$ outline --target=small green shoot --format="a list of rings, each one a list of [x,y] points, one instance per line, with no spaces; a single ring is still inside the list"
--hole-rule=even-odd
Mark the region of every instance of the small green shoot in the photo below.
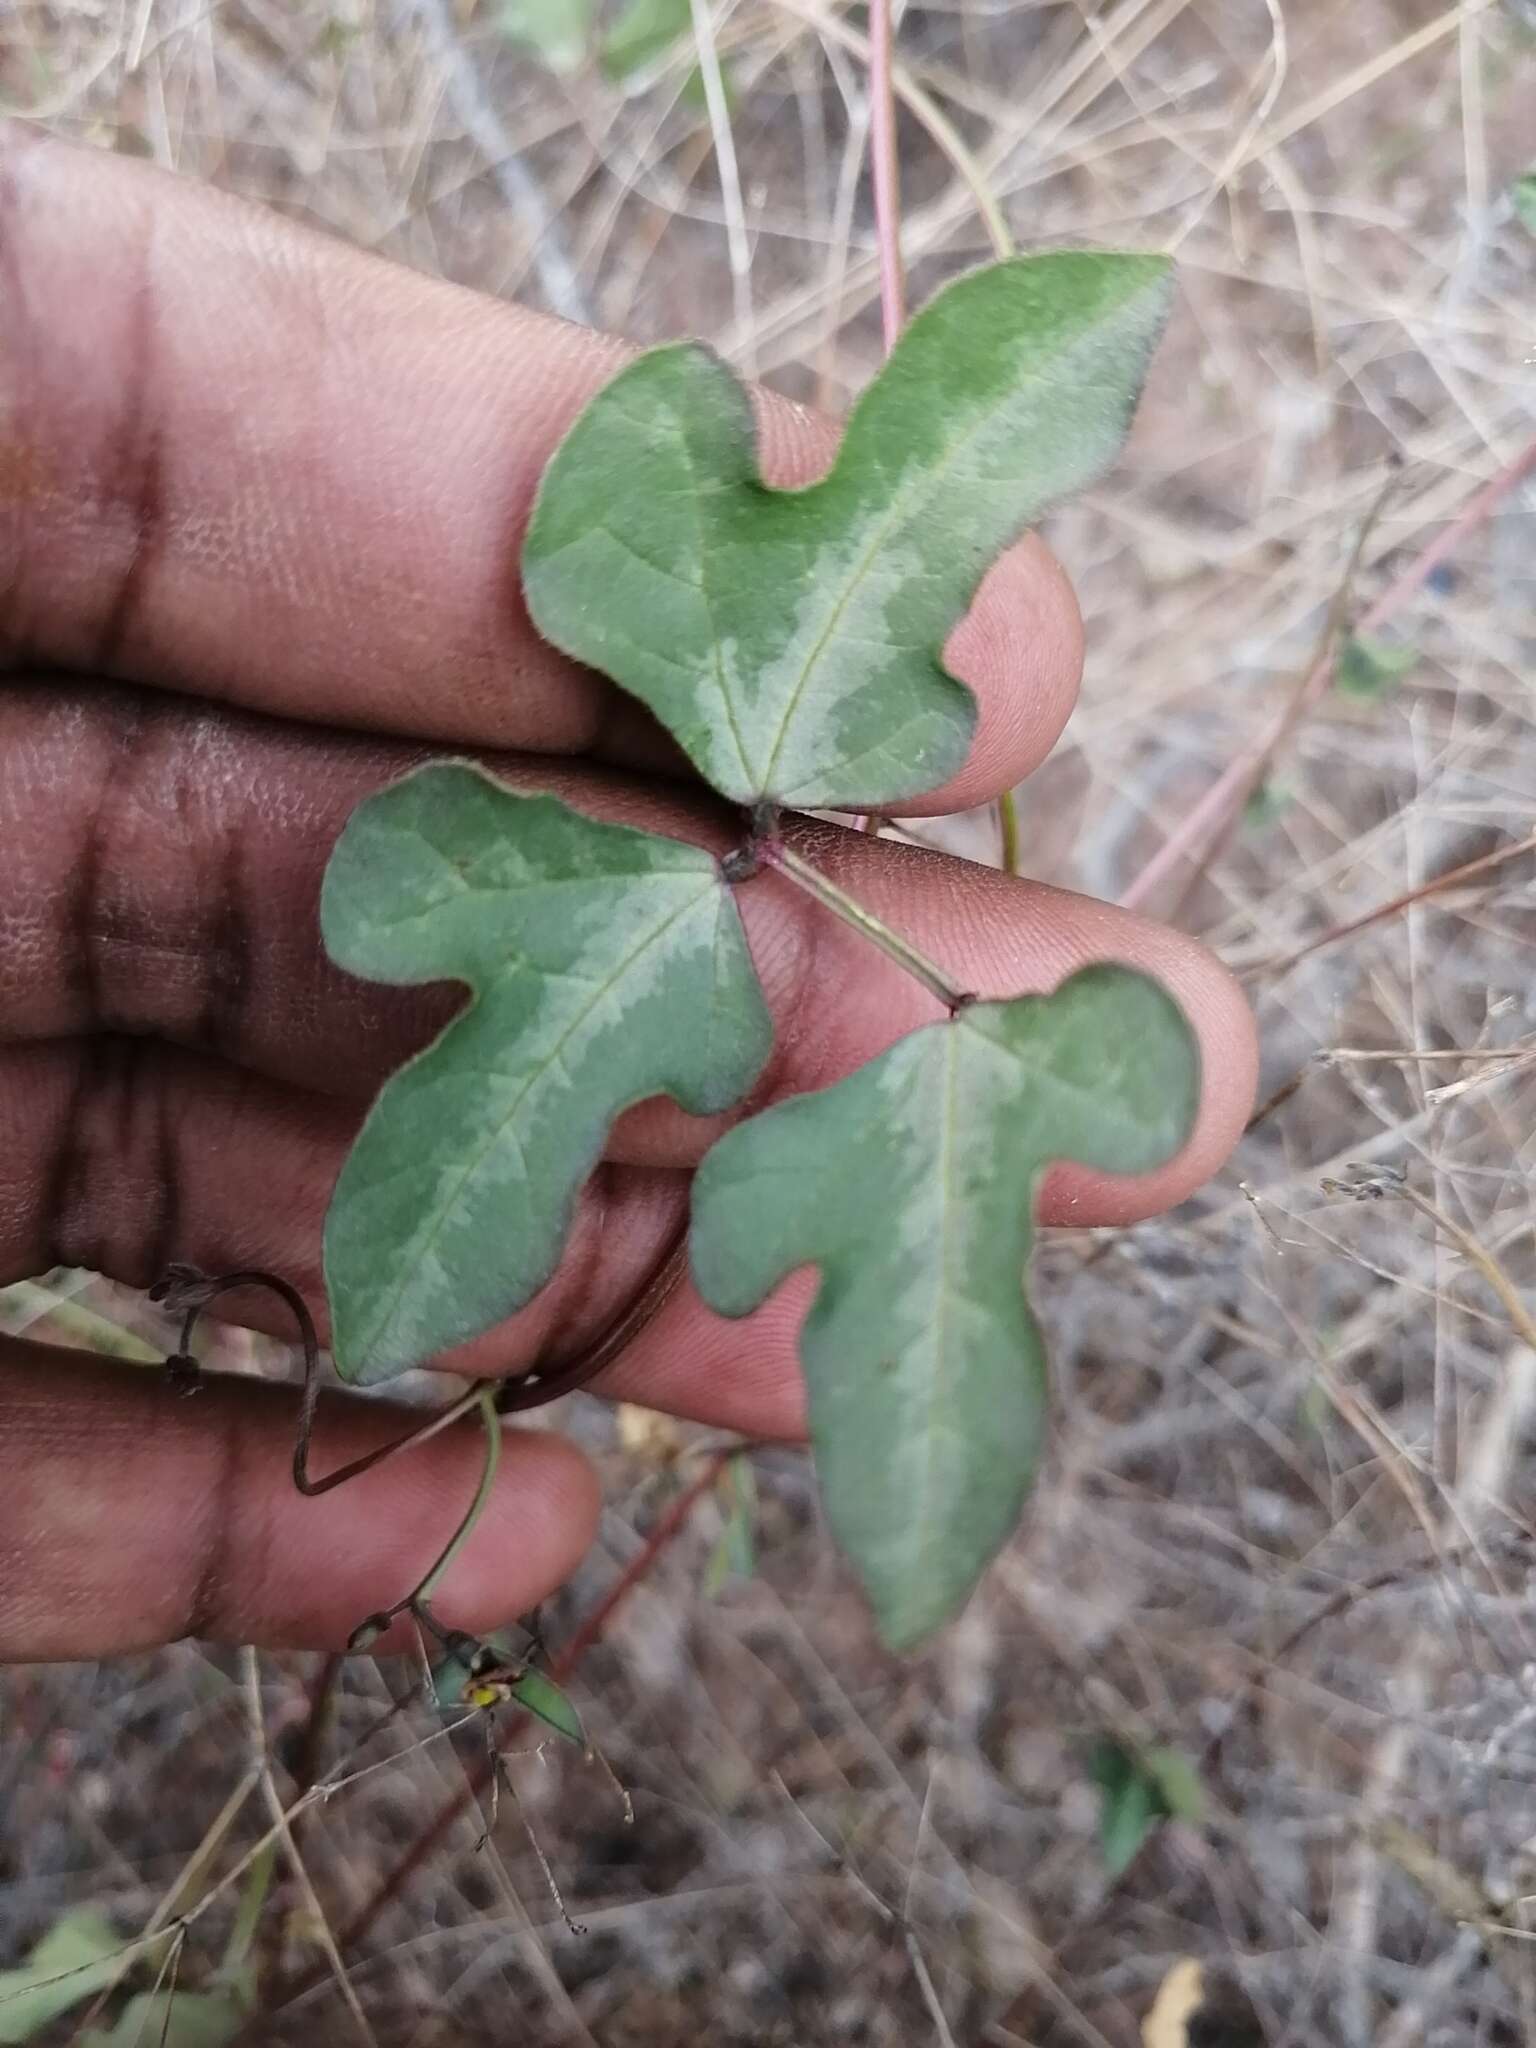
[[[1277,820],[1294,800],[1294,790],[1282,779],[1268,775],[1253,790],[1243,808],[1242,821],[1245,828],[1251,831],[1262,831]]]
[[[624,84],[651,71],[687,36],[691,41],[692,19],[690,0],[628,0],[603,41],[601,62],[604,73],[615,83]]]
[[[593,0],[502,0],[497,14],[503,32],[510,40],[533,49],[557,76],[575,73],[585,60],[592,26]]]
[[[731,1458],[722,1471],[720,1485],[725,1502],[725,1519],[706,1566],[703,1589],[707,1598],[716,1599],[731,1578],[751,1579],[757,1570],[755,1531],[757,1511],[756,1481],[749,1461],[743,1455]]]
[[[1106,1735],[1096,1744],[1088,1767],[1100,1790],[1100,1846],[1108,1875],[1117,1877],[1127,1869],[1156,1825],[1171,1817],[1198,1824],[1204,1815],[1204,1795],[1196,1772],[1181,1751],[1163,1747],[1140,1748]]]
[[[1420,658],[1418,649],[1372,636],[1350,636],[1340,650],[1335,673],[1335,683],[1340,695],[1359,700],[1376,700],[1388,694],[1417,664]]]

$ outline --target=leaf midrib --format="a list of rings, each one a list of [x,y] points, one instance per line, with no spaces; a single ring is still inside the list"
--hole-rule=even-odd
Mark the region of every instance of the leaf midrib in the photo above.
[[[971,425],[952,445],[935,468],[920,471],[916,481],[902,488],[891,502],[869,546],[836,599],[821,634],[807,656],[791,692],[761,782],[763,795],[772,795],[772,778],[792,723],[811,676],[823,656],[840,619],[868,573],[870,566],[913,496],[939,485],[960,455],[1016,399],[1024,387],[1061,382],[1060,378],[1030,372],[1022,373],[1006,395],[977,416]],[[838,481],[836,465],[831,475],[804,495],[809,498],[817,489],[834,490]],[[1054,362],[1071,354],[1085,336],[1082,330]]]
[[[716,688],[735,747],[743,781],[750,787],[754,781],[747,759],[743,736],[738,725],[735,707],[725,674],[709,576],[709,526],[702,511],[703,492],[691,445],[678,415],[674,412],[671,416],[684,463],[693,487],[692,504],[698,537],[700,569],[698,591],[704,606],[709,628],[711,656]]]
[[[402,1269],[374,1326],[373,1343],[393,1324],[409,1279],[434,1249],[447,1218],[461,1196],[464,1187],[498,1145],[534,1087],[561,1055],[567,1042],[641,957],[657,943],[683,916],[705,898],[703,889],[651,930],[617,965],[607,979],[596,986],[590,999],[576,1011],[552,1045],[529,1072],[514,1101],[492,1127],[486,1141],[461,1170],[447,1199],[440,1202],[425,1236],[418,1239],[412,1259]],[[470,1010],[484,1001],[483,990],[476,988]]]
[[[930,1449],[936,1434],[936,1419],[942,1407],[938,1391],[941,1379],[939,1364],[944,1356],[951,1288],[946,1279],[950,1266],[949,1247],[956,1204],[952,1196],[950,1173],[955,1121],[954,1100],[958,1067],[959,1032],[953,1023],[933,1027],[945,1034],[942,1057],[944,1062],[936,1184],[939,1190],[938,1275],[935,1312],[925,1346],[930,1362],[925,1391],[926,1426],[921,1439],[923,1453],[919,1486],[922,1504],[909,1522],[913,1540],[909,1548],[908,1580],[921,1578],[921,1562],[930,1552],[936,1490],[935,1461]]]

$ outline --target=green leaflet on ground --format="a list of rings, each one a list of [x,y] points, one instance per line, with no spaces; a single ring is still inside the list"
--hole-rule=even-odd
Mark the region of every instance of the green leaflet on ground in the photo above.
[[[1357,698],[1370,699],[1384,695],[1416,666],[1420,658],[1416,648],[1372,636],[1351,635],[1344,640],[1336,663],[1335,684],[1341,694]]]
[[[94,2029],[84,2036],[79,2048],[225,2048],[245,2030],[252,2015],[232,1992],[194,1993],[167,1989],[139,1994],[128,2001],[111,2031]]]
[[[1100,1840],[1106,1871],[1119,1877],[1134,1859],[1154,1826],[1163,1819],[1176,1818],[1197,1824],[1204,1812],[1204,1795],[1197,1772],[1182,1752],[1171,1748],[1130,1746],[1108,1735],[1097,1743],[1088,1765],[1101,1793]]]
[[[1516,179],[1511,189],[1512,202],[1517,217],[1532,234],[1536,236],[1536,170],[1532,170]]]
[[[1050,995],[972,1004],[951,1021],[918,1030],[835,1087],[775,1106],[724,1136],[704,1161],[694,1186],[693,1271],[703,1298],[726,1316],[750,1313],[789,1272],[817,1265],[821,1285],[800,1334],[813,1440],[830,1522],[869,1590],[883,1636],[894,1647],[909,1646],[953,1614],[1014,1524],[1038,1459],[1045,1397],[1043,1343],[1023,1293],[1037,1183],[1048,1162],[1068,1159],[1109,1171],[1144,1172],[1175,1155],[1190,1131],[1198,1097],[1198,1049],[1180,1010],[1157,984],[1122,967],[1090,966]]]
[[[885,805],[943,784],[965,759],[976,717],[971,693],[944,671],[941,648],[991,562],[1046,506],[1097,477],[1120,447],[1169,298],[1169,267],[1162,257],[1060,253],[1002,263],[952,283],[915,318],[851,414],[834,467],[822,482],[801,491],[771,491],[760,481],[748,396],[717,357],[695,344],[661,348],[637,359],[588,404],[546,469],[525,547],[522,574],[533,620],[544,637],[640,697],[671,730],[705,778],[731,799],[840,809]]]
[[[723,1111],[747,1090],[767,1056],[772,1031],[734,902],[713,857],[692,846],[586,818],[549,796],[518,796],[467,764],[429,765],[362,804],[347,823],[325,878],[320,919],[330,956],[354,974],[400,986],[454,979],[471,988],[470,1005],[382,1090],[340,1175],[325,1227],[325,1268],[337,1369],[355,1382],[377,1381],[485,1330],[526,1302],[554,1271],[581,1186],[596,1163],[614,1117],[638,1100],[665,1093],[696,1115]]]
[[[726,1496],[726,1518],[706,1566],[702,1588],[707,1598],[716,1598],[730,1578],[750,1579],[756,1574],[756,1550],[755,1527],[757,1508],[756,1482],[750,1463],[744,1456],[732,1457],[722,1476],[722,1490]]]
[[[620,83],[658,63],[683,36],[691,34],[692,16],[690,0],[629,0],[605,37],[602,48],[602,69],[610,79]]]
[[[500,24],[508,38],[533,48],[556,73],[564,74],[577,70],[585,58],[593,11],[592,0],[502,0],[498,12]]]
[[[104,1915],[90,1907],[65,1912],[38,1942],[24,1965],[0,1972],[0,2044],[20,2044],[32,2040],[56,2018],[90,1996],[122,1972],[124,1943]]]

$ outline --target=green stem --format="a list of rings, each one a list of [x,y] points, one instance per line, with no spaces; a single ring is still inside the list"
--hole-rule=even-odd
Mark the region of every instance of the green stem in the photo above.
[[[891,958],[954,1014],[975,1000],[973,994],[954,985],[938,966],[780,840],[774,840],[760,849],[762,862],[780,872]]]
[[[997,799],[996,808],[1001,837],[1001,863],[1005,872],[1012,876],[1019,875],[1020,845],[1019,822],[1017,803],[1013,791],[1007,791]]]
[[[224,1953],[216,1975],[226,1982],[234,1982],[250,1954],[269,1892],[276,1862],[277,1842],[273,1839],[266,1842],[247,1870]]]
[[[425,1604],[466,1545],[489,1498],[499,1465],[502,1432],[500,1418],[496,1408],[494,1382],[486,1381],[481,1384],[478,1404],[485,1433],[486,1451],[479,1485],[472,1502],[444,1550],[403,1605],[410,1606]]]

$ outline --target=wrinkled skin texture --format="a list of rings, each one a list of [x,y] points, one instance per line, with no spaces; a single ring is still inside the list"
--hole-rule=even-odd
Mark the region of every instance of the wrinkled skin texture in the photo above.
[[[605,815],[726,848],[733,828],[636,710],[537,641],[522,610],[515,563],[536,477],[564,426],[623,357],[621,346],[407,273],[145,168],[0,128],[0,1129],[0,1283],[66,1261],[144,1286],[168,1259],[277,1269],[320,1307],[319,1232],[329,1189],[373,1087],[450,1014],[454,1000],[351,983],[321,956],[314,912],[327,851],[356,800],[434,751],[473,752],[523,784],[562,791]],[[300,1501],[288,1484],[293,1408],[285,1392],[229,1383],[178,1401],[152,1376],[6,1340],[0,1354],[0,1656],[96,1656],[193,1633],[273,1644],[332,1645],[421,1573],[473,1489],[475,1432],[460,1429],[322,1500]],[[1208,1089],[1195,1135],[1176,1163],[1131,1183],[1062,1169],[1046,1188],[1046,1221],[1129,1221],[1182,1199],[1222,1161],[1248,1112],[1255,1064],[1249,1015],[1226,973],[1191,940],[1102,906],[955,862],[809,824],[803,841],[837,878],[983,994],[1046,988],[1089,959],[1118,958],[1164,978],[1201,1034]],[[451,1361],[489,1373],[576,1351],[642,1287],[685,1205],[688,1175],[718,1127],[648,1104],[620,1122],[556,1278],[526,1310]],[[1061,570],[1029,539],[994,567],[946,655],[980,703],[977,743],[958,779],[914,811],[970,806],[1010,787],[1046,755],[1070,711],[1081,657],[1078,618]],[[925,993],[772,877],[743,889],[742,907],[779,1030],[759,1102],[835,1080],[935,1011]],[[741,1324],[715,1319],[685,1284],[606,1376],[601,1391],[754,1434],[799,1434],[801,1276]],[[528,1608],[567,1574],[593,1534],[598,1487],[584,1459],[552,1432],[510,1434],[490,1510],[438,1600],[449,1622],[484,1629]],[[794,407],[762,402],[763,459],[774,482],[802,481],[824,468],[836,431]],[[320,1425],[320,1465],[362,1450],[397,1425],[378,1405],[336,1401]],[[229,1306],[270,1329],[282,1318],[254,1295]]]

